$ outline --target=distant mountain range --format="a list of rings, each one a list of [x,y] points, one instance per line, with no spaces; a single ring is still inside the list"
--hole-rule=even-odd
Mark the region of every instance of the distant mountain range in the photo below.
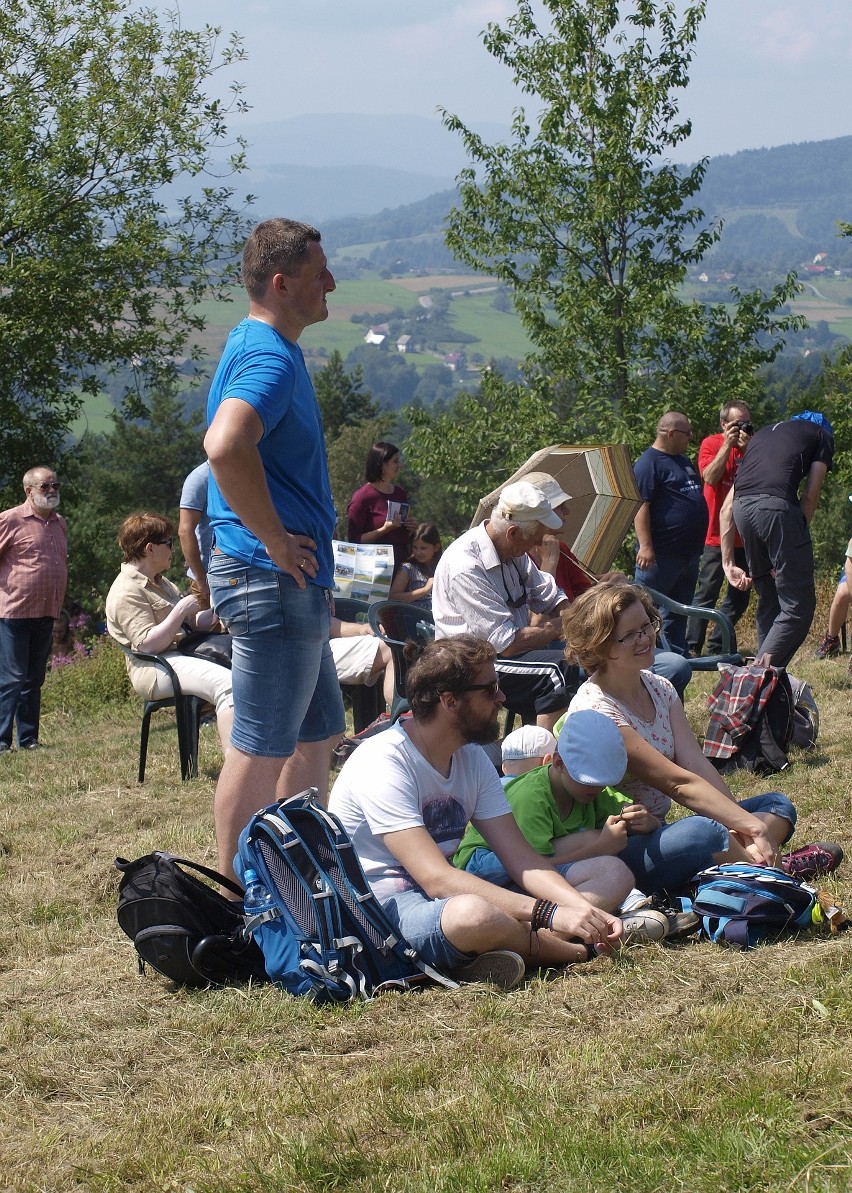
[[[240,190],[248,189],[258,197],[254,208],[258,218],[281,213],[314,222],[355,215],[365,215],[406,204],[452,187],[466,160],[460,138],[444,129],[438,117],[337,115],[305,115],[276,122],[242,126],[236,129],[248,142],[249,171],[240,178]],[[505,136],[508,130],[499,124],[476,124],[476,130],[491,141]]]
[[[330,247],[395,242],[373,263],[393,268],[393,259],[404,259],[413,267],[445,267],[451,261],[442,245],[442,226],[455,197],[454,179],[467,162],[460,138],[444,129],[439,118],[344,114],[303,116],[239,128],[248,141],[249,170],[239,178],[238,191],[256,194],[255,218],[283,213],[319,224]],[[723,218],[725,225],[722,241],[707,258],[708,265],[718,269],[784,271],[828,252],[827,267],[852,268],[852,242],[838,239],[836,220],[852,221],[852,136],[830,140],[743,151],[710,159],[699,201],[708,221]],[[489,142],[507,138],[508,130],[497,124],[475,126]]]

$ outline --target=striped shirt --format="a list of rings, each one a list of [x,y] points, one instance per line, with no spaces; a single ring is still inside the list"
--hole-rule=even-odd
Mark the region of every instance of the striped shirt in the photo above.
[[[57,617],[61,609],[67,582],[67,532],[65,519],[52,510],[45,519],[35,512],[30,502],[26,501],[21,505],[0,513],[0,618],[11,619]]]
[[[503,564],[484,523],[462,534],[445,550],[437,566],[433,583],[432,607],[437,639],[467,634],[490,641],[499,654],[510,646],[519,630],[528,627],[530,612],[549,614],[566,597],[551,576],[541,572],[526,554]]]

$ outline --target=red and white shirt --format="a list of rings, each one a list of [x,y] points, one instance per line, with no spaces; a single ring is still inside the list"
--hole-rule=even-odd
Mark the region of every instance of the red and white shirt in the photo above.
[[[61,609],[67,584],[67,531],[65,519],[52,510],[45,519],[36,512],[27,500],[21,505],[0,513],[0,618],[11,619],[57,617]]]

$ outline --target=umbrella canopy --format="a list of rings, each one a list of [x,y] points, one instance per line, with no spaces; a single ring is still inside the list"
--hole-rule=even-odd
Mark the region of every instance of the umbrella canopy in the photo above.
[[[523,466],[500,486],[481,500],[471,525],[475,526],[487,519],[505,485],[521,480],[530,472],[544,472],[550,474],[571,498],[568,515],[558,536],[592,573],[608,571],[632,523],[633,518],[642,501],[634,479],[630,457],[626,445],[554,445],[541,450],[528,459]]]

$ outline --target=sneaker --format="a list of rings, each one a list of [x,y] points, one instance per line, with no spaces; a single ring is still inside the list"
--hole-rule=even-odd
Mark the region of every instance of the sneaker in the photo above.
[[[692,934],[700,928],[701,920],[697,914],[691,911],[684,911],[679,899],[672,902],[667,901],[659,895],[653,895],[650,901],[650,905],[665,916],[669,925],[666,939],[672,939]]]
[[[37,741],[33,741],[19,746],[19,749],[28,750],[36,750],[40,748],[40,743]]]
[[[666,916],[652,907],[647,903],[634,908],[620,916],[624,928],[622,940],[624,944],[645,943],[659,942],[667,936],[669,931],[669,924]]]
[[[814,657],[821,660],[834,657],[839,654],[840,648],[840,639],[839,635],[833,635],[826,633],[823,640],[814,652]]]
[[[11,747],[8,743],[0,742],[0,754],[11,751]]]
[[[843,850],[836,844],[824,842],[817,842],[792,851],[781,858],[781,868],[792,877],[805,880],[836,870],[843,859]]]
[[[523,981],[526,970],[525,963],[521,956],[511,950],[499,949],[482,953],[468,963],[456,969],[452,975],[455,980],[463,982],[485,982],[507,991],[515,988]]]

